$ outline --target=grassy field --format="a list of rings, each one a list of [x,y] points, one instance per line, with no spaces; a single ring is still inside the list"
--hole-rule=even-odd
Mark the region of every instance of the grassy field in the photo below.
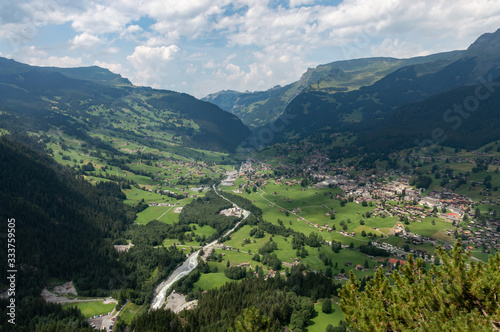
[[[264,237],[259,239],[254,238],[249,235],[250,231],[254,226],[245,225],[240,229],[231,235],[231,240],[224,242],[225,245],[230,246],[234,248],[240,248],[240,250],[246,251],[250,250],[254,253],[258,251],[258,248],[262,247],[269,239],[270,235],[266,233]],[[244,239],[248,239],[252,240],[250,244],[244,244]]]
[[[352,241],[357,245],[368,241],[361,237],[361,231],[372,232],[380,236],[381,232],[372,231],[372,227],[388,232],[396,223],[396,219],[389,217],[384,218],[380,217],[362,218],[366,212],[371,212],[376,208],[372,206],[365,207],[355,203],[348,203],[342,208],[338,200],[332,199],[330,193],[336,194],[338,189],[318,189],[310,188],[304,191],[300,185],[292,186],[268,184],[265,189],[266,193],[261,192],[249,194],[243,193],[243,197],[250,199],[262,210],[264,219],[273,223],[277,223],[278,219],[282,221],[286,227],[290,227],[294,230],[308,235],[312,232],[317,232],[326,240],[336,240],[348,245]],[[347,231],[357,233],[352,239],[341,236],[338,231],[343,228],[339,225],[341,221],[347,222]],[[327,233],[313,226],[317,224],[318,226],[335,225],[337,232]],[[289,211],[300,208],[296,216]],[[361,219],[367,226],[359,228]],[[336,211],[333,221],[329,215]]]
[[[344,318],[341,308],[334,302],[332,305],[333,312],[328,314],[322,312],[322,303],[315,304],[315,309],[318,314],[311,321],[313,322],[307,327],[306,331],[313,332],[324,332],[329,324],[335,327],[339,324],[340,320]],[[336,300],[338,301],[338,297]]]
[[[490,254],[478,251],[473,251],[472,253],[472,257],[474,257],[484,262],[487,262],[490,256]]]
[[[132,321],[133,317],[139,313],[147,310],[147,306],[139,306],[133,303],[129,302],[123,307],[123,308],[118,316],[128,324]]]
[[[148,223],[149,221],[156,220],[161,216],[171,209],[171,207],[163,206],[151,206],[139,213],[137,213],[137,217],[135,221],[134,220],[135,223],[144,225]]]
[[[319,248],[312,248],[306,245],[305,248],[309,254],[304,258],[300,258],[300,262],[309,265],[310,270],[326,270],[327,267],[319,257],[321,253],[325,255],[334,263],[337,262],[337,268],[332,268],[334,274],[339,273],[341,269],[348,271],[353,269],[358,264],[363,265],[366,259],[371,269],[375,263],[369,258],[357,250],[342,249],[339,253],[334,253],[329,245],[324,245]],[[218,266],[219,270],[225,268],[228,258],[232,265],[249,262],[254,269],[256,265],[262,265],[250,258],[268,241],[271,235],[267,234],[262,238],[258,239],[248,236],[252,226],[246,225],[232,235],[231,240],[224,243],[224,244],[240,250],[240,252],[225,250],[217,250],[216,253],[224,253],[225,255],[222,263],[210,263]],[[282,236],[273,236],[273,240],[278,246],[278,250],[273,251],[282,262],[293,263],[295,258],[299,258],[296,250],[291,247],[291,237],[286,238]],[[250,239],[251,243],[245,244],[243,239]],[[365,275],[360,271],[355,271],[356,275]],[[346,262],[352,262],[350,266],[345,265]],[[249,250],[252,254],[252,256],[248,255]]]
[[[229,260],[230,266],[234,266],[238,265],[242,263],[250,263],[253,270],[258,265],[263,265],[260,263],[252,260],[253,253],[252,255],[247,252],[232,250],[215,250],[215,255],[222,254],[223,258],[221,262],[213,262],[215,261],[210,262],[210,266],[215,266],[218,268],[219,272],[223,272],[227,267],[227,263]]]
[[[112,311],[116,307],[116,303],[104,304],[102,300],[98,300],[96,301],[82,302],[63,304],[63,308],[77,307],[83,314],[87,319],[96,315],[105,314]]]
[[[167,203],[175,200],[166,196],[162,196],[162,195],[132,187],[132,189],[123,190],[126,195],[127,199],[123,202],[126,204],[135,205],[143,199],[145,203],[149,203],[156,202]]]
[[[204,235],[208,237],[209,236],[215,233],[216,233],[216,229],[208,225],[205,225],[201,227],[200,228],[198,224],[190,224],[191,227],[196,227],[196,230],[192,231],[197,235]],[[190,233],[192,232],[188,232],[186,233]]]
[[[407,225],[411,232],[427,237],[433,237],[439,240],[452,242],[453,238],[444,234],[445,231],[451,229],[452,231],[455,227],[450,223],[442,220],[438,218],[430,217],[426,217],[420,222],[411,222]],[[435,225],[431,224],[433,219],[435,221]]]
[[[208,290],[220,287],[226,284],[226,283],[234,281],[226,277],[223,272],[217,272],[219,273],[202,274],[199,279],[194,285],[195,288],[199,287],[203,290]]]

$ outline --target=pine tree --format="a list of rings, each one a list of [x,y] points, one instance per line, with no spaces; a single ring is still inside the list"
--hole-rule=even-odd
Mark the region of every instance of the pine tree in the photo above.
[[[449,255],[441,247],[435,251],[443,263],[439,266],[433,266],[428,272],[423,269],[424,262],[421,258],[416,260],[410,254],[406,264],[390,275],[394,286],[385,275],[382,268],[378,269],[373,279],[368,282],[364,291],[359,291],[360,283],[351,272],[349,281],[340,292],[341,306],[349,323],[359,331],[406,331],[410,330],[429,331],[449,331],[453,330],[476,331],[491,331],[500,329],[500,253],[491,256],[487,264],[473,261],[469,262],[470,252],[464,253],[459,239]]]
[[[325,299],[322,303],[322,312],[328,314],[332,312],[332,307],[331,300],[329,299]]]
[[[259,310],[254,307],[244,309],[243,314],[239,316],[235,319],[234,326],[228,329],[229,332],[253,332],[268,331],[270,326],[270,321],[268,317],[259,314]]]

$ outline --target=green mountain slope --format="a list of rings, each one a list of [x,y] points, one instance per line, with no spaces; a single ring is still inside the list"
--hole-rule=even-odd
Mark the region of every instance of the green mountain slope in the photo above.
[[[461,87],[444,93],[433,96],[423,101],[405,105],[399,108],[387,124],[373,132],[367,132],[360,137],[360,144],[374,149],[381,148],[387,150],[401,149],[405,147],[418,146],[425,147],[436,143],[448,146],[470,149],[476,149],[490,142],[500,139],[500,107],[500,77],[484,85],[477,85]]]
[[[15,251],[16,268],[21,273],[19,289],[21,299],[24,291],[34,291],[36,295],[40,294],[40,287],[46,284],[48,277],[55,277],[64,280],[75,280],[78,290],[94,296],[105,294],[102,289],[108,289],[111,281],[117,285],[118,280],[111,272],[121,273],[122,269],[117,261],[117,254],[112,245],[111,240],[119,236],[132,221],[133,217],[118,198],[123,195],[118,185],[111,183],[94,186],[81,178],[77,178],[45,154],[35,151],[23,144],[0,137],[0,215],[7,230],[6,220],[15,218]],[[0,256],[7,263],[7,245],[3,241]],[[33,273],[39,279],[36,285],[26,284]],[[1,272],[2,280],[6,280],[7,270]]]
[[[262,126],[276,119],[282,114],[287,103],[301,91],[298,82],[284,87],[278,86],[266,91],[252,92],[247,92],[243,93],[230,90],[218,92],[201,99],[215,104],[224,110],[238,116],[242,122],[251,128]]]
[[[478,79],[490,79],[500,76],[500,54],[497,50],[497,44],[500,39],[500,30],[486,38],[482,37],[479,46],[476,42],[467,51],[456,53],[449,53],[449,60],[435,56],[428,57],[433,61],[407,65],[389,74],[369,86],[365,86],[353,91],[332,93],[327,89],[323,88],[315,89],[307,89],[295,98],[288,106],[285,112],[278,121],[287,123],[286,129],[276,135],[277,140],[302,137],[319,130],[341,131],[346,130],[356,133],[361,133],[385,126],[394,114],[398,107],[411,103],[424,100],[434,95],[455,89],[460,87],[477,83]]]
[[[169,146],[179,146],[228,151],[233,150],[250,132],[238,118],[207,102],[200,101],[189,95],[169,91],[133,86],[127,80],[104,69],[96,67],[65,69],[33,67],[10,60],[0,59],[0,128],[33,131],[46,131],[52,128],[57,128],[80,139],[84,138],[91,141],[101,135],[116,136],[139,140],[145,140],[165,148]]]
[[[115,74],[108,70],[97,66],[73,68],[42,67],[34,67],[26,64],[20,63],[10,59],[0,58],[0,74],[19,74],[29,72],[35,69],[44,72],[57,72],[69,78],[91,81],[97,83],[113,85],[132,85],[128,79],[122,77],[118,74]]]
[[[370,85],[387,75],[404,66],[442,60],[448,62],[460,56],[461,52],[454,52],[442,53],[425,57],[417,57],[409,59],[383,58],[371,58],[340,61],[322,65],[315,68],[309,68],[298,81],[283,87],[278,86],[265,91],[243,93],[231,90],[221,91],[203,98],[203,100],[210,101],[223,109],[236,115],[250,128],[257,128],[276,120],[283,113],[290,102],[302,92],[316,91],[320,90],[332,94],[357,90],[361,87]]]

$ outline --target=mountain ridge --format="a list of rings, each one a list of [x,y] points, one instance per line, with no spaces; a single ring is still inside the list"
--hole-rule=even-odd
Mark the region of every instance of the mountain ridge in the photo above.
[[[36,67],[0,57],[0,125],[5,129],[11,128],[26,131],[46,131],[53,127],[60,128],[68,133],[81,138],[95,137],[103,130],[154,142],[161,142],[166,147],[170,145],[178,145],[211,150],[233,150],[250,132],[237,117],[222,110],[217,106],[197,99],[187,94],[172,91],[133,86],[127,79],[97,66],[74,68]]]
[[[312,85],[297,96],[288,104],[283,114],[277,119],[277,123],[287,123],[284,129],[274,134],[274,139],[271,143],[285,140],[305,137],[319,130],[330,132],[337,132],[348,131],[358,135],[369,137],[377,132],[378,128],[385,128],[399,109],[405,105],[426,100],[438,94],[468,86],[477,84],[478,79],[488,77],[490,80],[500,76],[500,53],[496,52],[497,46],[500,40],[500,31],[478,38],[479,42],[467,50],[435,55],[414,60],[410,59],[411,64],[399,68],[371,84],[352,91],[332,91],[326,87]],[[422,61],[426,59],[433,60],[428,62]],[[256,133],[263,129],[256,128]],[[467,145],[463,141],[461,146]]]
[[[308,68],[298,80],[283,87],[277,86],[264,91],[248,92],[240,92],[232,90],[224,90],[209,95],[201,99],[214,103],[224,110],[236,115],[249,127],[255,130],[278,119],[284,113],[286,108],[294,98],[304,91],[313,90],[324,90],[333,93],[357,90],[363,86],[368,86],[392,72],[406,65],[427,62],[433,60],[454,59],[465,51],[451,51],[406,59],[400,59],[389,57],[375,57],[337,61],[326,64],[321,64],[314,68]]]

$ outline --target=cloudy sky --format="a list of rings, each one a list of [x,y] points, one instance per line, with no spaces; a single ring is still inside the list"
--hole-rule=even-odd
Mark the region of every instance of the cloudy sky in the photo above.
[[[496,31],[500,26],[500,0],[220,0],[18,0],[14,1],[0,0],[0,56],[35,65],[67,67],[99,65],[130,79],[134,84],[185,92],[201,97],[223,89],[246,91],[265,90],[278,84],[283,85],[297,80],[307,68],[334,61],[373,56],[408,57],[465,48],[483,33]]]

